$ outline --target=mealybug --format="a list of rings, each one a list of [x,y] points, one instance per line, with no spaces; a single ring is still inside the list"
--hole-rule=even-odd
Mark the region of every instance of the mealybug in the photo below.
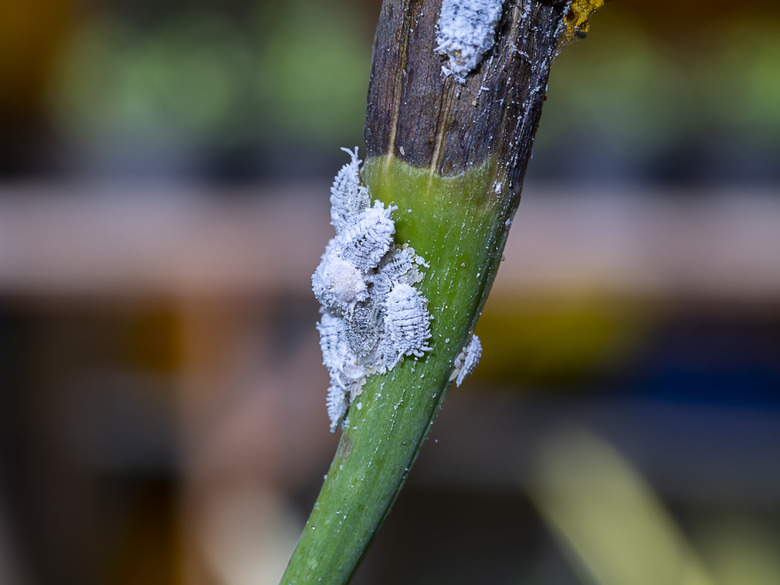
[[[454,360],[454,368],[449,381],[455,380],[458,388],[464,380],[475,368],[482,354],[482,348],[481,343],[476,335],[472,335],[470,342],[466,345]]]
[[[380,306],[373,302],[359,304],[352,315],[346,320],[346,337],[352,352],[360,359],[370,360],[378,344],[383,324],[380,311]]]
[[[424,260],[416,254],[414,249],[410,247],[396,249],[384,259],[377,268],[379,273],[387,275],[392,281],[405,281],[411,284],[418,282],[422,279],[417,267],[425,264]]]
[[[335,249],[340,257],[350,262],[365,273],[377,266],[382,258],[388,251],[392,243],[395,230],[394,222],[390,217],[390,212],[398,208],[392,206],[386,209],[381,202],[376,201],[373,207],[366,209],[335,238]]]
[[[431,349],[426,342],[431,337],[429,321],[430,317],[426,309],[426,301],[413,286],[405,283],[399,283],[394,286],[386,298],[385,329],[390,336],[397,355],[396,362],[404,355],[423,356],[423,352]]]
[[[338,257],[332,250],[327,251],[312,277],[312,288],[315,295],[322,305],[336,311],[341,314],[350,314],[354,308],[356,303],[368,298],[368,291],[362,275],[358,269],[351,263]]]
[[[323,357],[323,364],[325,365],[332,377],[336,377],[344,368],[344,364],[352,357],[347,341],[345,324],[344,320],[334,315],[326,310],[317,326],[320,336],[320,345]]]
[[[338,426],[345,418],[349,405],[349,400],[348,391],[344,388],[336,384],[332,383],[328,391],[326,403],[327,411],[331,424],[330,431],[334,433]]]
[[[384,257],[376,269],[376,273],[369,276],[369,281],[372,287],[371,295],[377,298],[384,298],[390,291],[395,284],[401,282],[409,284],[416,284],[422,280],[422,275],[417,266],[424,262],[415,252],[413,248],[402,248],[393,250]]]
[[[341,318],[325,311],[317,328],[320,334],[320,345],[323,356],[323,363],[329,371],[332,380],[343,388],[365,376],[365,367],[359,361],[350,347],[347,336],[346,321]]]
[[[337,174],[332,185],[330,198],[331,206],[331,222],[338,233],[348,225],[365,209],[371,204],[368,189],[360,184],[359,170],[361,161],[357,157],[357,146],[354,152],[342,147],[342,150],[350,155],[351,161],[343,166]]]

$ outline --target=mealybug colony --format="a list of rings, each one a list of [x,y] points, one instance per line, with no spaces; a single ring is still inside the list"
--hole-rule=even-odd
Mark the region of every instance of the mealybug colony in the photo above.
[[[345,424],[351,402],[361,393],[366,376],[391,369],[406,356],[421,357],[431,349],[427,343],[431,335],[426,300],[414,286],[424,278],[421,269],[428,264],[409,247],[396,247],[393,240],[396,227],[391,215],[398,207],[385,205],[377,199],[371,207],[369,190],[360,183],[360,163],[356,150],[344,149],[352,158],[337,174],[331,188],[331,221],[337,234],[328,244],[320,262],[312,277],[313,292],[322,305],[322,318],[318,324],[323,361],[329,372],[331,381],[326,403],[332,431]]]

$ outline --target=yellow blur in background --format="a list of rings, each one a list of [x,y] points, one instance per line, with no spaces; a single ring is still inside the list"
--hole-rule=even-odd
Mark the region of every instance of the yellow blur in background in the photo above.
[[[328,184],[345,158],[339,147],[360,144],[378,1],[88,2],[81,0],[10,1],[0,6],[0,583],[14,585],[261,585],[278,581],[336,447],[324,406],[328,375],[321,364],[309,278],[332,232],[328,222]],[[519,583],[526,585],[767,585],[780,582],[780,250],[780,11],[775,2],[609,2],[591,17],[589,38],[566,47],[555,64],[525,190],[497,281],[477,329],[484,346],[482,362],[466,384],[451,393],[402,495],[355,577],[354,584]]]

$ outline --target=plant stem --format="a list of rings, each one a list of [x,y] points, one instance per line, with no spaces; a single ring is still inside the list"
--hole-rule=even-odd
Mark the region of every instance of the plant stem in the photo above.
[[[396,245],[410,244],[429,264],[419,291],[430,301],[432,349],[423,359],[407,358],[386,374],[371,376],[350,408],[348,422],[320,494],[281,583],[313,583],[346,584],[394,502],[438,412],[448,388],[454,360],[470,337],[498,268],[511,221],[520,199],[520,189],[542,108],[550,66],[565,31],[564,22],[569,4],[553,0],[506,1],[494,48],[463,84],[441,72],[441,59],[434,53],[440,0],[385,0],[376,35],[365,131],[368,155],[361,174],[373,198],[399,207],[394,213]]]

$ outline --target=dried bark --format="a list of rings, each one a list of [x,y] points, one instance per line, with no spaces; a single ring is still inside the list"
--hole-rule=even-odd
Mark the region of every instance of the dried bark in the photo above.
[[[453,77],[442,74],[442,57],[436,54],[436,24],[442,0],[401,0],[384,3],[376,34],[364,136],[370,156],[392,155],[416,167],[432,167],[441,175],[456,175],[494,155],[506,168],[510,189],[518,191],[529,158],[545,95],[550,67],[556,52],[568,3],[560,0],[523,0],[506,2],[494,45],[474,72],[461,84]]]

